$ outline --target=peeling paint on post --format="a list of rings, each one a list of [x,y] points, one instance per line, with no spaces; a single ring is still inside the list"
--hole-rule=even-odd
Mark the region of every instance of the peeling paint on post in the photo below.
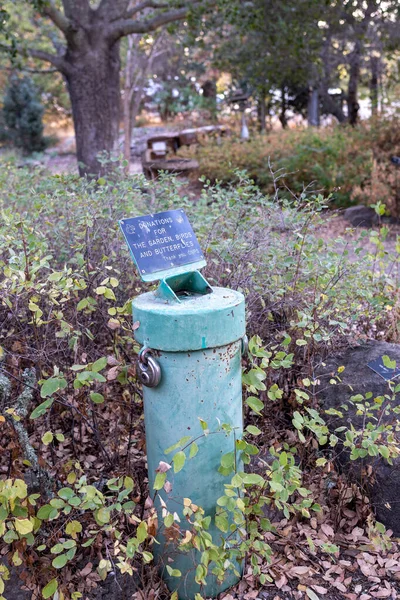
[[[242,339],[245,334],[245,303],[242,293],[219,287],[211,287],[198,271],[189,271],[190,265],[180,266],[174,274],[168,264],[168,277],[163,278],[158,290],[138,296],[132,303],[133,319],[138,325],[135,331],[135,339],[146,348],[150,349],[161,370],[161,377],[157,387],[143,387],[149,486],[152,493],[159,461],[169,461],[164,451],[186,435],[196,437],[202,434],[200,419],[208,423],[210,431],[216,431],[223,422],[235,429],[235,438],[241,437],[243,432],[241,367]],[[168,495],[163,489],[160,495],[171,513],[182,514],[183,498],[190,498],[193,503],[201,506],[212,519],[209,531],[215,542],[228,537],[215,526],[214,519],[217,499],[224,494],[224,484],[229,480],[218,472],[222,455],[234,451],[234,436],[222,433],[199,438],[197,442],[199,449],[198,454],[186,462],[183,470],[175,474],[171,469],[168,473],[173,489]],[[202,555],[196,550],[182,554],[175,545],[167,543],[160,529],[153,551],[161,566],[167,565],[182,572],[181,578],[169,577],[165,569],[162,573],[171,591],[177,590],[180,600],[193,600],[197,592],[208,597],[214,597],[237,582],[238,578],[232,571],[221,585],[212,574],[207,579],[207,585],[202,588],[195,582],[195,571]],[[158,521],[162,524],[160,499],[157,498]],[[186,528],[183,518],[180,527]],[[158,215],[151,215],[155,222]]]

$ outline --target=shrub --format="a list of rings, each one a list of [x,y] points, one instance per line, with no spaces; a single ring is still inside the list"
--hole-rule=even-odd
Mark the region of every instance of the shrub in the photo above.
[[[400,129],[398,117],[389,119],[364,122],[355,128],[341,126],[319,129],[275,131],[265,136],[256,135],[246,142],[233,138],[224,140],[219,146],[212,143],[179,151],[186,156],[196,157],[200,164],[200,174],[214,182],[219,181],[225,184],[235,181],[235,169],[245,170],[263,191],[270,194],[274,193],[274,173],[281,175],[278,184],[288,198],[292,192],[299,194],[305,189],[310,193],[332,194],[332,206],[343,207],[356,203],[374,204],[378,201],[384,202],[393,216],[400,216],[400,176],[395,165],[390,162],[391,155],[400,155]]]
[[[117,226],[118,219],[131,215],[151,213],[179,206],[185,208],[209,260],[205,275],[210,281],[243,290],[247,297],[249,332],[262,335],[251,343],[252,358],[244,382],[249,393],[247,421],[254,424],[248,433],[255,435],[257,418],[270,400],[281,407],[278,418],[291,428],[292,408],[308,402],[297,380],[312,371],[314,361],[349,335],[355,338],[374,332],[375,323],[396,303],[396,283],[386,274],[389,260],[375,231],[374,252],[361,252],[368,233],[351,243],[347,240],[325,241],[318,235],[325,204],[323,197],[301,195],[295,203],[265,196],[241,173],[236,173],[238,185],[227,189],[207,186],[195,205],[182,191],[178,180],[163,175],[154,183],[138,178],[89,181],[72,176],[48,177],[40,171],[4,164],[0,172],[0,266],[2,282],[0,294],[1,345],[0,416],[1,473],[0,494],[0,547],[14,565],[25,565],[25,584],[51,598],[57,589],[67,598],[78,598],[110,573],[129,574],[152,561],[152,540],[156,526],[155,514],[145,499],[156,492],[146,486],[141,390],[137,382],[134,358],[139,349],[132,336],[130,300],[143,290]],[[286,517],[299,513],[306,519],[319,506],[305,485],[311,478],[304,455],[311,442],[301,448],[302,467],[295,461],[296,450],[286,442],[271,454],[275,458],[263,477],[241,477],[240,486],[245,500],[240,506],[252,528],[250,539],[266,559],[271,550],[260,540],[268,524],[260,515],[265,502],[283,510]],[[313,413],[306,423],[309,430],[323,427]],[[0,595],[7,577],[6,567],[0,567]],[[245,455],[254,453],[253,445],[242,442]],[[261,577],[256,556],[249,567]],[[348,258],[350,249],[358,259],[356,263]],[[252,551],[247,541],[240,552]],[[263,438],[266,449],[272,440]],[[259,421],[260,429],[271,430]]]
[[[43,107],[39,100],[37,91],[34,86],[33,82],[27,77],[20,78],[16,76],[12,76],[4,100],[4,105],[3,109],[4,119],[9,132],[9,136],[17,148],[21,148],[24,153],[29,154],[36,151],[40,151],[44,149],[43,126],[42,120],[43,112]]]

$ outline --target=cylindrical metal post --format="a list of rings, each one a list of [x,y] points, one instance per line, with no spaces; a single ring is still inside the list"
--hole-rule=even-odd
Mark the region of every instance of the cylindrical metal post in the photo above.
[[[185,436],[197,437],[202,434],[199,418],[206,421],[211,432],[216,431],[222,423],[226,423],[236,430],[236,437],[241,437],[243,429],[241,372],[242,339],[245,333],[244,297],[241,293],[223,288],[213,288],[212,293],[205,295],[194,294],[181,298],[182,302],[169,302],[152,292],[140,296],[133,301],[133,319],[140,324],[135,331],[136,340],[151,350],[161,369],[161,377],[157,387],[144,387],[144,404],[148,469],[150,490],[152,490],[159,461],[168,461],[164,451]],[[182,513],[183,498],[190,498],[192,502],[203,508],[213,519],[208,531],[216,544],[224,534],[213,524],[217,499],[224,494],[224,483],[230,481],[218,472],[221,456],[234,450],[234,438],[223,433],[198,439],[199,452],[194,458],[187,460],[183,470],[170,476],[172,491],[168,495],[163,489],[160,494],[170,512]],[[201,590],[195,579],[195,571],[201,555],[196,549],[187,554],[178,552],[176,546],[167,543],[160,532],[154,550],[160,565],[167,564],[183,573],[181,579],[165,577],[171,590],[178,589],[179,599],[192,600],[200,591],[208,597],[216,595],[236,582],[238,578],[232,573],[219,585],[214,576],[207,577],[207,586]],[[160,512],[160,502],[156,507]]]

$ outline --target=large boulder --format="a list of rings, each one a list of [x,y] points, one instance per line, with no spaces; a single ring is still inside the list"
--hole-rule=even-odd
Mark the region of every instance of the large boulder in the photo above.
[[[374,209],[368,206],[360,205],[356,205],[358,206],[353,206],[346,209],[343,214],[344,218],[354,227],[371,227],[378,223],[378,216]]]
[[[400,344],[373,341],[365,345],[349,349],[326,360],[324,365],[317,372],[320,381],[319,396],[322,408],[341,410],[341,406],[349,401],[351,397],[360,394],[372,393],[371,404],[375,397],[391,394],[387,381],[368,367],[368,363],[387,355],[400,366]],[[360,482],[367,491],[378,521],[384,523],[386,527],[392,529],[395,536],[400,536],[400,458],[393,459],[393,465],[389,465],[381,456],[350,460],[349,452],[342,446],[340,450],[340,464],[346,472]],[[353,427],[358,431],[370,421],[376,424],[378,418],[383,425],[392,425],[394,434],[400,439],[400,431],[395,431],[396,427],[400,430],[400,416],[395,414],[393,410],[376,412],[373,417],[367,417],[364,424],[364,415],[358,415],[356,407],[348,402],[348,410],[343,412],[343,417],[324,415],[331,430],[341,426]],[[345,370],[339,375],[341,382],[334,385],[329,382],[334,375],[338,375],[338,368],[344,366]],[[392,409],[400,406],[400,392],[394,400],[388,402]],[[367,467],[372,467],[372,477],[366,477]]]

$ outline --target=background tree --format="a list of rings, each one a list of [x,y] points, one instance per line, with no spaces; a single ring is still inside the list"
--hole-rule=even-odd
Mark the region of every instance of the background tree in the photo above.
[[[170,23],[185,19],[193,11],[210,7],[217,3],[212,0],[187,1],[172,0],[162,3],[152,0],[135,1],[132,5],[129,0],[101,0],[97,2],[86,0],[35,0],[18,0],[12,3],[4,3],[13,14],[26,12],[29,8],[33,9],[30,20],[31,34],[27,39],[27,43],[20,43],[14,38],[11,43],[4,41],[3,47],[48,62],[63,74],[67,83],[72,109],[75,131],[79,169],[81,174],[99,174],[102,169],[97,155],[102,151],[112,152],[117,144],[120,115],[120,42],[123,37],[133,34],[145,34],[156,30]],[[49,50],[49,33],[36,27],[42,23],[42,19],[53,24],[51,31],[53,51]],[[39,23],[35,22],[35,9],[40,17]],[[32,38],[39,40],[33,44]]]
[[[164,36],[162,31],[158,35],[140,36],[139,34],[127,36],[127,41],[126,58],[124,72],[123,95],[124,146],[124,159],[129,162],[131,153],[132,129],[135,125],[135,122],[138,115],[143,97],[145,87],[153,66],[154,60],[166,50],[162,46]],[[125,172],[129,173],[129,164],[128,165]]]
[[[228,70],[236,81],[246,81],[258,104],[261,131],[265,129],[265,117],[269,107],[279,99],[278,114],[283,127],[287,125],[287,110],[292,106],[302,110],[307,106],[309,77],[313,66],[318,60],[318,54],[322,40],[318,22],[323,13],[325,3],[314,0],[288,0],[284,2],[277,0],[256,0],[252,2],[242,3],[239,9],[226,16],[225,22],[218,31],[217,35],[221,36],[222,31],[224,41],[216,51],[217,63],[221,69]]]
[[[32,81],[27,77],[20,78],[14,74],[10,79],[10,84],[5,95],[3,111],[5,124],[9,135],[15,145],[26,153],[43,150],[45,146],[43,134],[43,125],[42,121],[43,113],[43,107]]]

